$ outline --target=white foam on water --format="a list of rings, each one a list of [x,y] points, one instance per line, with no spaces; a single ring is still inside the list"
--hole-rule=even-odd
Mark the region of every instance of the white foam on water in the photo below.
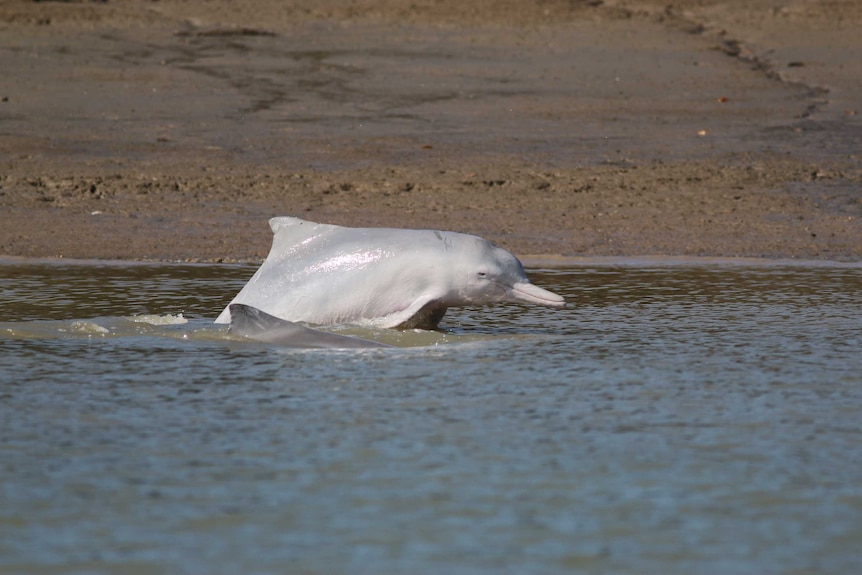
[[[188,319],[184,317],[182,313],[177,314],[168,314],[162,315],[154,314],[150,314],[128,317],[129,320],[136,323],[144,323],[157,326],[168,325],[179,325],[188,323]]]
[[[80,334],[98,335],[102,335],[110,333],[110,330],[91,321],[79,320],[71,323],[69,327],[69,331]],[[67,331],[61,328],[59,331]]]

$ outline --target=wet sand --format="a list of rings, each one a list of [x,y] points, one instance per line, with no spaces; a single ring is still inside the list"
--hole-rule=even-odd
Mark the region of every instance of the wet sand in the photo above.
[[[224,261],[261,259],[269,248],[268,217],[287,214],[343,225],[440,228],[480,234],[519,254],[717,256],[861,260],[862,251],[862,39],[862,8],[856,2],[476,2],[373,1],[368,3],[255,1],[238,7],[227,1],[32,2],[15,0],[0,7],[0,256]]]

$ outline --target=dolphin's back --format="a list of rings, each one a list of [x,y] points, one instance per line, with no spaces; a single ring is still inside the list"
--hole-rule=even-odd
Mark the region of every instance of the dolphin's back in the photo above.
[[[352,228],[306,221],[293,217],[276,217],[269,221],[274,235],[271,249],[265,261],[230,303],[243,303],[265,311],[283,319],[321,325],[333,325],[349,323],[372,324],[381,327],[393,327],[403,323],[418,312],[428,301],[443,295],[435,277],[440,275],[453,236],[462,236],[451,232],[373,228]],[[229,323],[229,306],[216,318],[216,323]]]
[[[330,348],[335,349],[392,347],[385,344],[369,340],[314,330],[273,316],[253,307],[242,304],[230,304],[230,310],[231,316],[230,333],[258,341],[297,348]]]

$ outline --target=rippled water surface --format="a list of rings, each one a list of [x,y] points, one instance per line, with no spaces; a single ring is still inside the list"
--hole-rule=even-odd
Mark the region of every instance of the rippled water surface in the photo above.
[[[565,295],[572,305],[563,311],[515,306],[449,311],[442,334],[371,334],[406,348],[349,351],[289,350],[233,338],[209,323],[254,270],[247,266],[0,263],[0,471],[0,573],[850,573],[862,570],[862,266],[670,264],[586,262],[564,269],[530,271],[534,282]]]

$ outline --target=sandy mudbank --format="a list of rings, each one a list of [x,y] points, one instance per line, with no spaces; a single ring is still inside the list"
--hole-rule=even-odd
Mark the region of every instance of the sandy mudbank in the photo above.
[[[643,254],[862,259],[862,103],[862,65],[857,60],[862,9],[852,3],[708,3],[594,2],[480,3],[379,1],[358,8],[344,3],[258,1],[251,10],[228,2],[21,2],[0,5],[0,98],[0,255],[42,257],[223,260],[262,259],[269,247],[268,217],[287,214],[344,225],[441,228],[481,234],[520,254],[629,255]]]

